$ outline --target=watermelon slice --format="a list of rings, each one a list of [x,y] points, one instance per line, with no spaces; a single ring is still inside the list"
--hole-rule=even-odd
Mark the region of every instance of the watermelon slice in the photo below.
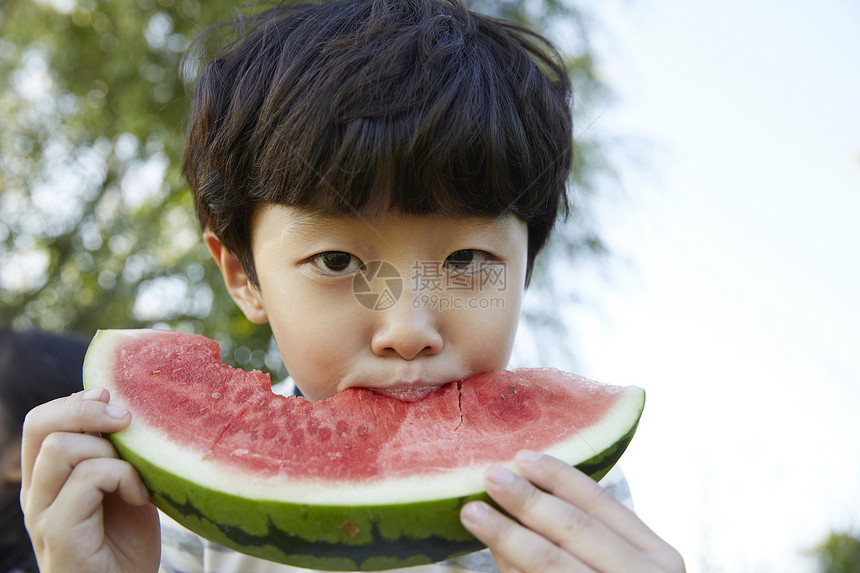
[[[336,571],[381,570],[441,561],[483,547],[459,522],[459,508],[470,499],[488,499],[481,484],[484,470],[497,461],[513,468],[513,455],[524,447],[555,455],[599,480],[613,466],[632,438],[644,405],[643,389],[605,385],[552,369],[527,369],[482,374],[444,386],[419,402],[404,402],[364,389],[350,389],[324,401],[310,402],[301,397],[274,395],[268,375],[234,369],[221,363],[219,344],[202,336],[158,330],[102,330],[93,339],[84,364],[85,387],[107,387],[114,403],[131,409],[134,418],[128,428],[109,436],[121,456],[133,464],[150,490],[153,503],[171,517],[198,534],[224,546],[270,560],[303,567]]]

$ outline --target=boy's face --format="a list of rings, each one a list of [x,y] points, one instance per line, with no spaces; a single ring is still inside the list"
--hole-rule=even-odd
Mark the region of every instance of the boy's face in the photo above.
[[[505,369],[514,340],[524,286],[527,255],[527,232],[525,222],[513,215],[496,218],[471,217],[409,216],[387,213],[356,217],[328,216],[293,207],[268,205],[256,211],[252,224],[252,250],[260,288],[249,282],[237,260],[210,233],[205,236],[232,295],[250,320],[258,323],[269,322],[288,371],[305,396],[312,400],[327,398],[349,387],[365,387],[405,400],[417,400],[446,383],[485,371]]]

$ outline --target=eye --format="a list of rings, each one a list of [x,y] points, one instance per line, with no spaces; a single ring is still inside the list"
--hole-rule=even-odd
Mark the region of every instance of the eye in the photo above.
[[[462,273],[469,272],[475,272],[485,263],[495,259],[489,252],[476,249],[462,249],[454,252],[447,257],[444,263],[444,267],[450,271]]]
[[[343,275],[352,273],[358,270],[363,264],[359,258],[349,253],[340,251],[328,251],[312,256],[309,260],[318,270],[324,274],[331,275]]]

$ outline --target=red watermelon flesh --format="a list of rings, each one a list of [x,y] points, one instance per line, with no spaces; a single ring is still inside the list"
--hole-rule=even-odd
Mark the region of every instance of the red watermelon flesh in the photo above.
[[[200,456],[266,477],[286,471],[294,478],[351,481],[431,474],[474,464],[486,466],[493,462],[510,460],[523,446],[540,451],[597,422],[620,398],[624,388],[593,383],[574,375],[546,368],[487,373],[447,384],[419,402],[405,402],[365,389],[349,389],[323,401],[311,402],[302,397],[273,395],[269,376],[260,372],[247,372],[222,365],[218,343],[209,339],[177,332],[160,332],[154,335],[127,338],[115,354],[112,393],[133,411],[135,417],[160,430],[184,446],[200,452]]]

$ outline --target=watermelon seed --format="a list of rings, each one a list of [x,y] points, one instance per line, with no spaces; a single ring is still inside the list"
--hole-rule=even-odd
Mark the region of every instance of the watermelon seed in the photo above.
[[[149,372],[152,375],[156,375],[160,373],[160,370],[153,370]]]
[[[369,432],[368,427],[365,425],[360,425],[357,429],[357,434],[360,439],[365,440],[368,438]]]
[[[360,527],[352,521],[346,518],[338,527],[342,532],[344,541],[348,541],[354,538],[360,531]]]
[[[349,430],[349,426],[347,422],[343,420],[339,420],[336,424],[335,430],[339,437],[345,437]]]
[[[222,397],[222,395],[221,393],[216,391],[211,394],[211,397],[214,399],[218,399]]]

